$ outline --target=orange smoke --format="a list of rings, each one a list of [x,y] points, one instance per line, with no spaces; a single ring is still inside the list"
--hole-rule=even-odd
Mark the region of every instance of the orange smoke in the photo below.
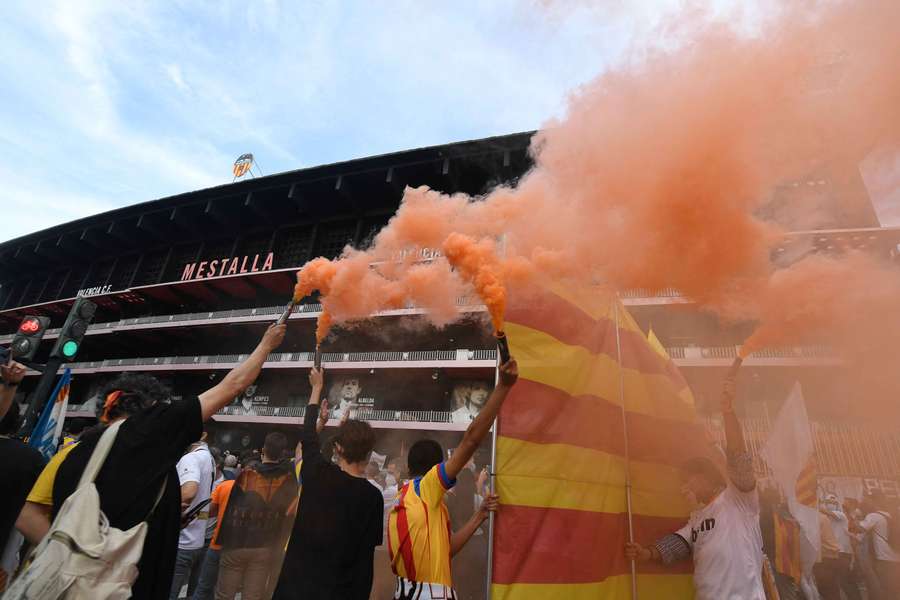
[[[900,275],[896,268],[862,252],[854,251],[840,258],[830,258],[816,254],[775,273],[761,292],[758,303],[760,325],[742,347],[741,354],[746,355],[766,347],[815,343],[834,346],[841,354],[871,364],[895,361],[895,346],[900,336]]]
[[[333,324],[333,320],[327,309],[323,309],[317,320],[316,335],[316,345],[318,346],[322,343],[329,333]]]
[[[448,261],[473,287],[486,306],[491,317],[495,332],[502,332],[506,307],[506,291],[499,274],[499,266],[494,243],[489,239],[478,241],[459,233],[451,233],[443,243],[443,250]]]
[[[433,321],[443,324],[456,317],[455,299],[474,290],[488,306],[495,328],[502,329],[508,286],[520,297],[541,276],[583,284],[601,281],[618,289],[671,287],[729,320],[758,320],[761,328],[747,343],[744,354],[767,345],[823,342],[851,356],[885,344],[883,332],[893,329],[894,272],[859,256],[802,258],[786,269],[771,262],[772,249],[787,231],[838,227],[854,209],[848,184],[858,175],[857,165],[872,149],[900,142],[900,38],[894,30],[900,19],[900,3],[895,0],[845,1],[805,2],[762,15],[751,27],[738,20],[717,20],[693,8],[665,23],[651,43],[570,95],[565,115],[544,125],[531,144],[534,167],[512,187],[500,187],[479,198],[442,194],[424,187],[406,190],[399,210],[366,252],[347,248],[337,260],[314,259],[298,273],[297,296],[319,290],[324,306],[337,322],[367,318],[378,311],[414,304],[425,308]],[[814,179],[832,183],[826,194],[790,195],[786,192]],[[419,264],[414,258],[423,249],[443,249],[447,258]],[[503,258],[497,255],[496,239],[504,238]],[[862,330],[875,341],[863,343]],[[849,318],[865,326],[850,327]]]
[[[298,303],[306,296],[317,290],[326,295],[329,293],[331,282],[339,270],[337,265],[333,262],[325,258],[319,257],[308,262],[297,274],[297,282],[294,289],[293,300]]]

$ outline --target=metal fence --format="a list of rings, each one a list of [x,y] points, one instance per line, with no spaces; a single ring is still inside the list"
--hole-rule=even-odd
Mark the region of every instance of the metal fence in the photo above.
[[[817,422],[813,422],[810,427],[814,445],[817,471],[822,475],[895,479],[900,476],[900,431],[886,431],[864,426]],[[754,418],[744,418],[741,422],[748,448],[753,457],[756,470],[759,475],[767,475],[769,471],[761,454],[769,434],[769,424],[766,419]],[[711,418],[707,420],[707,427],[715,441],[724,446],[724,431],[720,420]]]
[[[352,417],[359,420],[370,421],[436,423],[452,423],[452,413],[445,411],[423,411],[419,410],[411,411],[379,410],[366,407],[361,407],[352,411]],[[274,417],[284,417],[301,418],[305,417],[306,406],[296,406],[292,407],[253,407],[251,416]],[[235,415],[248,416],[247,412],[241,406],[229,406],[220,410],[217,414],[222,415]]]

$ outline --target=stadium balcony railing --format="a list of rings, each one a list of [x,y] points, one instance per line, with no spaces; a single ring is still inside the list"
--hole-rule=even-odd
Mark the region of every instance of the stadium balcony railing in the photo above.
[[[746,360],[750,364],[754,363],[761,366],[769,364],[778,365],[811,364],[838,364],[842,362],[837,353],[829,347],[820,345],[798,346],[767,348],[751,353]],[[681,346],[679,347],[666,347],[666,350],[679,366],[692,366],[702,364],[728,363],[738,356],[740,346]]]
[[[810,423],[815,453],[816,470],[819,475],[832,476],[896,479],[900,473],[900,431],[888,431],[860,425],[815,421]],[[760,478],[772,475],[762,456],[762,451],[768,439],[771,426],[769,419],[741,417],[741,422],[748,448],[753,456],[755,470]],[[707,418],[707,426],[713,438],[720,446],[724,447],[724,431],[719,418]]]
[[[482,349],[431,350],[423,351],[378,351],[335,353],[323,353],[322,358],[323,362],[342,369],[365,369],[375,365],[402,368],[464,367],[493,368],[497,359],[497,349]],[[95,361],[72,362],[68,366],[75,373],[156,370],[195,370],[230,369],[247,358],[247,354],[211,355],[120,358]],[[674,347],[666,349],[676,364],[692,367],[692,361],[697,361],[702,365],[716,366],[730,362],[737,354],[737,347]],[[838,360],[826,347],[807,347],[777,348],[750,355],[748,365],[759,359],[762,364],[774,360],[780,365],[786,358],[818,364],[823,361],[834,362]],[[265,363],[264,368],[307,368],[311,366],[314,356],[314,351],[270,354]],[[29,371],[28,375],[36,375],[35,371]]]
[[[359,352],[341,353],[323,353],[321,360],[334,368],[359,369],[369,368],[370,363],[396,363],[398,367],[406,366],[411,368],[484,367],[490,368],[495,365],[497,353],[496,349],[482,349],[476,350],[459,349],[451,350]],[[231,369],[247,358],[248,354],[223,354],[214,355],[151,357],[108,359],[96,361],[73,362],[67,366],[75,373],[130,371]],[[312,364],[315,352],[272,353],[266,358],[265,367],[309,368]],[[35,371],[29,371],[28,375],[36,375]]]
[[[237,309],[218,311],[207,311],[128,318],[115,321],[92,323],[88,329],[88,335],[110,333],[120,330],[141,329],[220,321],[224,322],[263,321],[280,314],[284,309],[284,305]],[[667,299],[683,299],[682,295],[674,288],[667,288],[654,293],[644,290],[630,290],[621,294],[626,304],[633,300],[638,304],[643,304],[640,300]],[[317,303],[298,305],[290,319],[316,318],[321,312],[323,306]],[[470,312],[481,312],[486,310],[484,306],[470,297],[457,297],[456,305],[466,308]],[[410,304],[406,308],[381,312],[374,316],[382,316],[424,314],[425,311]],[[45,335],[45,339],[57,338],[61,328],[50,328]],[[12,333],[0,336],[0,344],[8,344],[12,339]]]

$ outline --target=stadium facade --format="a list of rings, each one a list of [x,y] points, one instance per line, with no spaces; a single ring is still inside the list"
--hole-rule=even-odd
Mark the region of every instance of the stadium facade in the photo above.
[[[72,370],[74,376],[69,416],[75,423],[91,418],[99,389],[118,371],[156,373],[180,396],[205,390],[241,360],[290,297],[296,269],[314,256],[336,257],[347,244],[364,248],[397,209],[405,187],[425,185],[449,193],[482,194],[501,183],[513,183],[532,166],[528,150],[532,132],[412,150],[266,176],[138,204],[61,225],[0,244],[0,344],[8,344],[23,315],[46,315],[58,329],[77,295],[87,295],[100,306]],[[492,386],[496,356],[483,308],[471,299],[460,298],[465,319],[442,330],[425,325],[417,308],[387,312],[350,329],[338,329],[325,346],[331,401],[354,400],[360,417],[368,419],[381,433],[378,452],[393,455],[425,431],[451,448],[470,418],[468,411]],[[766,350],[749,357],[738,399],[754,448],[795,380],[802,382],[818,438],[821,473],[889,479],[900,473],[900,437],[890,434],[873,435],[846,424],[854,393],[840,385],[841,361],[823,347],[793,347]],[[790,233],[775,250],[775,260],[784,264],[812,252],[832,253],[855,247],[896,258],[900,230],[880,227],[858,176],[829,167],[801,181],[785,182],[768,205],[771,218],[789,223],[791,208],[806,202],[828,207],[818,228]],[[271,356],[256,384],[215,417],[216,443],[235,452],[260,445],[264,433],[276,427],[294,436],[309,391],[306,374],[312,359],[315,321],[321,307],[310,297],[293,316],[282,352]],[[647,293],[629,289],[623,299],[645,332],[652,328],[693,388],[701,414],[715,408],[721,378],[753,324],[723,325],[671,289]],[[21,387],[19,400],[23,402],[37,380],[34,372]],[[834,448],[863,443],[851,458]],[[39,362],[52,345],[45,342]]]

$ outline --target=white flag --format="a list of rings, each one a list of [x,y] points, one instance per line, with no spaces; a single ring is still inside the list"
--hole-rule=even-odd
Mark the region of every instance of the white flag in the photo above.
[[[818,512],[815,503],[815,475],[811,468],[814,464],[814,446],[800,383],[796,383],[775,420],[762,453],[772,472],[773,478],[784,494],[791,513],[798,522],[804,537],[801,547],[801,562],[804,573],[810,572],[819,555],[820,545],[820,536]]]

